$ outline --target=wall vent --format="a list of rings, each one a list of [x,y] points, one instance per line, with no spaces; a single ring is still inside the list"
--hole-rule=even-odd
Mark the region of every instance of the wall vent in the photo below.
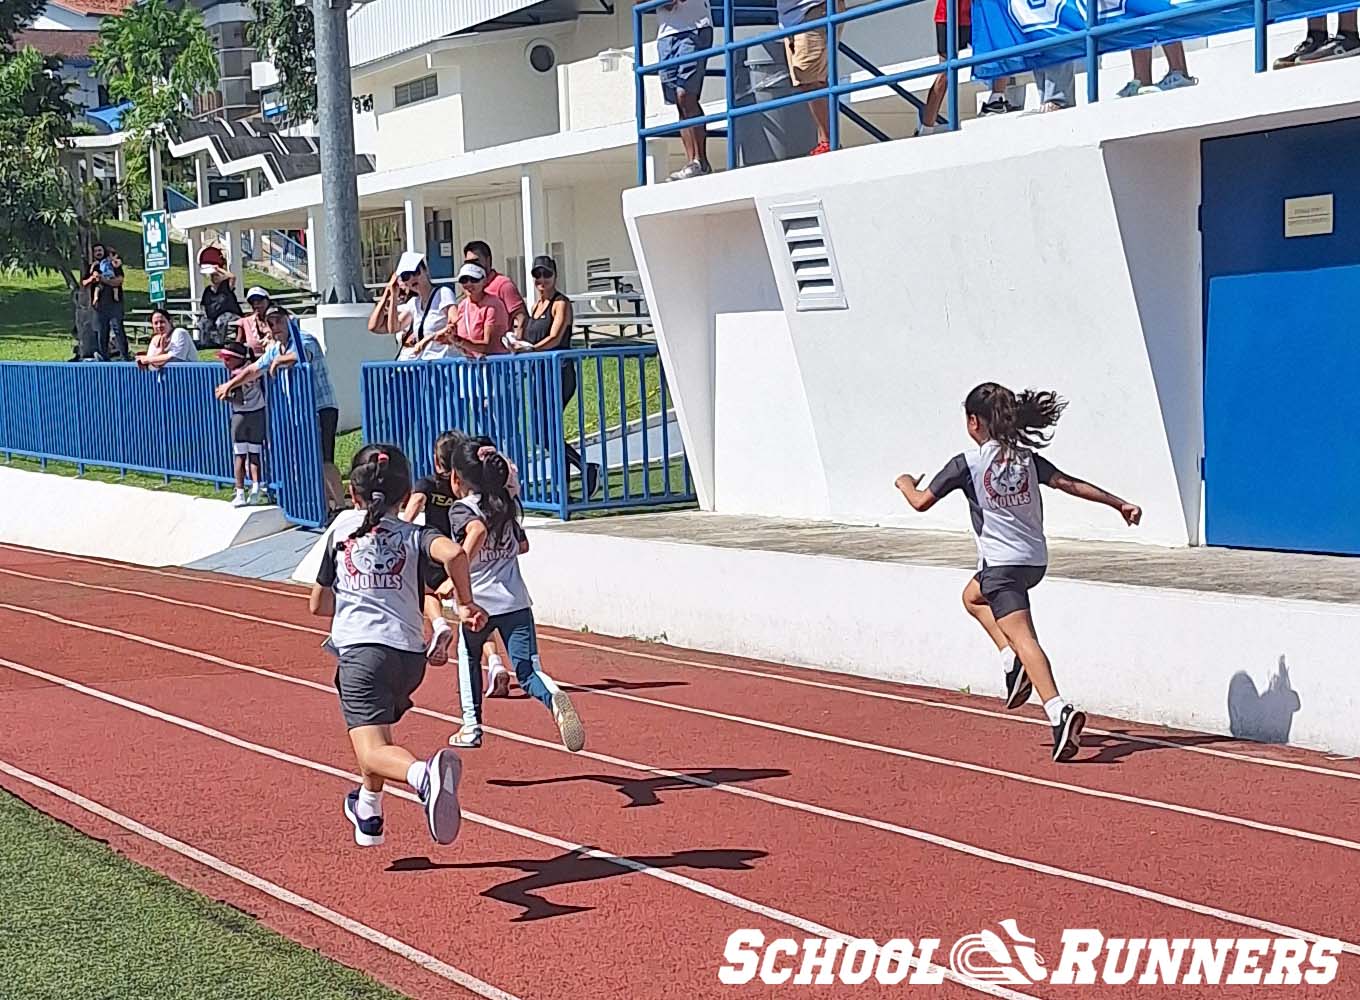
[[[791,280],[790,287],[795,297],[795,308],[799,311],[847,308],[842,282],[828,230],[824,208],[819,201],[771,206],[771,212],[783,250],[783,261]]]

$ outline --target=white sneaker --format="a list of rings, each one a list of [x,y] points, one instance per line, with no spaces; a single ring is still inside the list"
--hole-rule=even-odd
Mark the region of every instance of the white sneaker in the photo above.
[[[493,658],[490,662],[488,672],[489,679],[487,697],[496,698],[508,698],[510,690],[510,675],[500,658]]]
[[[1146,92],[1150,92],[1152,88],[1148,88],[1145,90],[1143,85],[1138,79],[1133,79],[1117,92],[1116,96],[1120,98],[1127,98],[1137,96]]]
[[[559,690],[552,697],[552,712],[558,727],[563,744],[570,752],[579,752],[585,746],[585,732],[579,717],[566,693]]]
[[[446,623],[443,628],[435,627],[431,641],[427,651],[427,662],[433,666],[442,666],[448,662],[448,650],[455,635],[453,628]]]
[[[255,485],[251,490],[248,496],[248,503],[251,505],[259,505],[267,502],[267,494],[262,491],[259,485]]]
[[[245,506],[247,502],[245,492],[239,489],[234,491],[233,497],[231,502],[232,506],[237,508]]]
[[[419,796],[425,808],[429,830],[433,839],[442,846],[450,844],[457,838],[461,825],[461,811],[458,799],[458,788],[461,778],[462,763],[454,751],[446,748],[438,751],[428,760],[425,785]]]
[[[1157,85],[1157,89],[1161,91],[1169,91],[1197,85],[1198,79],[1185,74],[1178,70],[1171,70]]]

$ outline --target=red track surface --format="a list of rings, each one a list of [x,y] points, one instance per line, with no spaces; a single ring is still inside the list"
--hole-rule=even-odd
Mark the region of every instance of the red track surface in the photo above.
[[[585,754],[565,753],[543,708],[522,696],[487,704],[492,733],[481,750],[465,753],[463,836],[449,849],[430,844],[417,805],[389,795],[387,845],[359,850],[339,809],[353,765],[331,684],[333,662],[319,648],[326,622],[308,617],[300,588],[175,571],[154,571],[0,547],[0,785],[183,883],[254,913],[280,931],[420,998],[497,993],[451,984],[452,968],[517,998],[785,996],[792,987],[722,985],[716,976],[728,934],[753,927],[772,939],[834,932],[862,938],[941,938],[940,965],[955,940],[1013,917],[1054,966],[1065,927],[1093,927],[1112,937],[1276,937],[1299,931],[1347,942],[1331,985],[1170,988],[1176,996],[1360,996],[1360,767],[1312,754],[1095,719],[1078,762],[1053,766],[1036,706],[1012,717],[994,701],[544,629],[545,665],[560,682],[586,688],[573,695],[589,732]],[[432,668],[399,735],[418,754],[445,743],[458,700],[453,670]],[[1019,986],[1020,996],[1166,997],[1167,986]],[[818,986],[821,995],[982,997],[968,984],[885,988]],[[159,833],[133,832],[69,800],[72,792]],[[215,868],[166,846],[166,837],[213,855]],[[305,899],[288,901],[223,863]],[[68,792],[43,791],[15,768]],[[364,926],[319,917],[318,905]],[[625,863],[571,850],[590,846]]]

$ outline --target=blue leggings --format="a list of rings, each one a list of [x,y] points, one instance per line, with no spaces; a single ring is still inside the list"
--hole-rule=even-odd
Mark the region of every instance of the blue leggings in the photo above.
[[[498,632],[504,642],[521,689],[551,710],[553,696],[560,688],[541,668],[533,616],[530,608],[518,611],[490,616],[486,628],[480,632],[473,632],[465,627],[461,629],[459,648],[459,669],[465,725],[481,725],[484,684],[481,667],[482,650],[494,632]]]

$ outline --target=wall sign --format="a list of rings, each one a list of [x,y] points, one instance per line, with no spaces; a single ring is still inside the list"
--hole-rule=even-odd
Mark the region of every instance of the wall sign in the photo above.
[[[1333,194],[1289,198],[1284,199],[1284,238],[1332,234],[1334,221]]]

